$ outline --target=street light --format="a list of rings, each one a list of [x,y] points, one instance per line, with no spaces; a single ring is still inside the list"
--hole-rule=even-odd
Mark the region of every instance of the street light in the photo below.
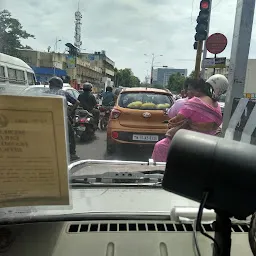
[[[153,80],[153,70],[155,62],[155,60],[157,57],[161,57],[164,55],[160,54],[162,55],[156,55],[153,53],[152,53],[151,68],[151,76],[150,83],[152,86]],[[148,56],[148,54],[143,54],[146,56]]]
[[[55,71],[56,71],[55,62],[55,52],[57,52],[57,46],[58,42],[62,41],[61,40],[57,38],[56,39],[55,43],[54,48],[54,77],[56,72]]]

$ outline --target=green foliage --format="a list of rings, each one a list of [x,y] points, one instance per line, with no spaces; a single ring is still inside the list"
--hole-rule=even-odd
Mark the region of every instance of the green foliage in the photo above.
[[[169,78],[168,85],[167,87],[171,92],[176,93],[180,92],[183,88],[184,83],[186,79],[185,76],[184,76],[179,73],[174,73],[176,74],[172,74]]]
[[[4,10],[0,12],[0,52],[3,53],[14,56],[19,57],[19,53],[17,49],[17,48],[30,49],[32,48],[28,46],[26,46],[28,45],[22,46],[20,39],[36,38],[32,35],[23,30],[23,27],[17,19],[11,17],[11,13],[7,10]]]
[[[119,70],[115,69],[115,73],[116,79],[115,77],[116,85],[116,86],[129,87],[139,87],[140,85],[140,81],[138,77],[134,76],[134,75],[131,69],[127,68],[123,69],[121,69]]]
[[[190,73],[189,78],[195,78],[195,71],[194,70]]]
[[[152,84],[154,85],[150,85],[150,87],[160,89],[165,89],[163,85],[157,84]]]

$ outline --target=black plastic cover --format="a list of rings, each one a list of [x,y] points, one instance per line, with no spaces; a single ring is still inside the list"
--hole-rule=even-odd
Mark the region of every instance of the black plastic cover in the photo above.
[[[172,141],[168,156],[165,173],[162,184],[164,189],[174,193],[199,202],[202,200],[203,192],[208,191],[210,192],[206,205],[206,208],[224,211],[238,219],[242,219],[253,213],[256,209],[256,147],[252,145],[194,132],[186,130],[179,130],[176,134]]]

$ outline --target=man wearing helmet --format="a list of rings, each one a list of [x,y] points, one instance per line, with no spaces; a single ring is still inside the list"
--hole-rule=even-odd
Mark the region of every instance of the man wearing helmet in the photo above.
[[[211,98],[215,101],[218,101],[221,95],[227,92],[228,84],[229,84],[227,79],[224,75],[218,74],[216,74],[212,76],[206,81],[206,84],[208,88],[208,93]]]
[[[83,93],[79,95],[78,99],[80,102],[80,104],[83,108],[84,109],[93,114],[94,118],[95,118],[96,124],[98,127],[100,113],[98,109],[95,109],[97,102],[94,95],[91,93],[92,89],[92,84],[88,83],[84,83],[83,86]]]
[[[112,91],[113,91],[113,88],[111,86],[107,86],[106,88],[106,92],[104,92],[102,96],[103,96],[102,105],[105,106],[113,106],[115,102],[115,96]]]
[[[71,112],[73,112],[74,108],[75,110],[79,104],[79,101],[78,101],[74,98],[67,92],[63,90],[62,91],[63,86],[63,82],[61,78],[54,76],[56,77],[52,77],[49,81],[49,90],[45,93],[59,95],[64,96],[66,100],[73,105],[70,111]],[[74,130],[71,123],[70,118],[69,120],[70,114],[68,110],[68,124],[69,142],[70,160],[73,161],[78,160],[79,158],[76,154],[76,146]]]

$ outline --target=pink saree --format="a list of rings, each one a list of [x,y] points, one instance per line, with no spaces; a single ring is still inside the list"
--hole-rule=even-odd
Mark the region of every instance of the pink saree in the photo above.
[[[181,124],[180,116],[187,124],[185,129],[189,129],[195,131],[208,134],[215,135],[218,128],[222,122],[222,118],[221,109],[219,105],[215,108],[203,102],[200,98],[194,97],[186,102],[182,108],[179,112],[177,117],[172,118],[169,122],[170,128],[176,126],[176,129],[173,133],[171,128],[167,133],[167,137],[164,139],[156,143],[152,155],[152,159],[156,162],[166,162],[170,145],[171,144],[171,140],[177,130],[183,128]],[[169,137],[168,134],[173,134]]]

